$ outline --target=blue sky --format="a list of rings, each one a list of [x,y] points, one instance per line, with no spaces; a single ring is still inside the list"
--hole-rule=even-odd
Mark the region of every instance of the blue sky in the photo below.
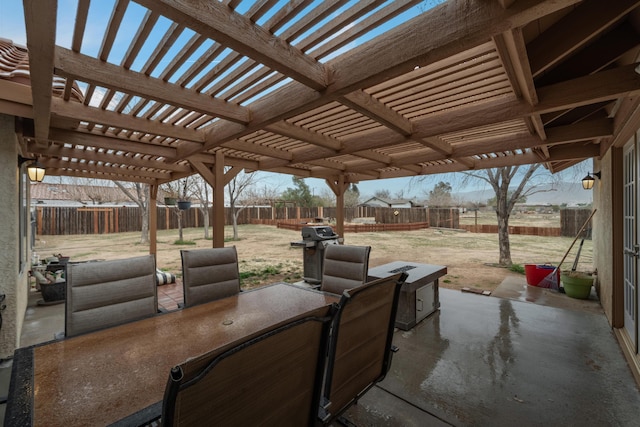
[[[393,197],[403,191],[405,198],[424,199],[426,194],[440,181],[452,183],[455,192],[470,191],[487,188],[483,183],[472,183],[461,187],[462,176],[448,174],[428,176],[420,185],[410,178],[400,178],[365,181],[358,184],[362,196],[367,198],[379,190],[388,190]],[[94,0],[91,4],[85,38],[82,48],[83,53],[95,56],[101,45],[99,34],[103,34],[110,15],[110,11],[115,0]],[[0,0],[0,37],[10,39],[18,44],[26,46],[26,35],[24,21],[22,0]],[[77,5],[77,0],[58,0],[58,21],[56,43],[66,47],[70,46]],[[265,177],[260,183],[275,187],[282,191],[292,186],[291,176],[281,174],[261,173]],[[587,161],[562,173],[559,180],[577,183],[590,169],[591,162]],[[420,11],[443,1],[441,0],[427,0],[421,4],[395,18],[390,27],[409,19]],[[115,42],[113,51],[107,60],[119,64],[130,41],[118,36]],[[150,54],[153,49],[153,41],[159,38],[168,25],[168,21],[160,19],[143,50]],[[135,3],[131,2],[124,19],[123,24],[138,22],[145,10]],[[329,189],[323,179],[307,179],[306,182],[317,195]],[[133,64],[132,69],[136,69],[142,66],[145,56],[141,55],[142,59]],[[252,2],[244,1],[238,10],[242,12]],[[352,43],[358,44],[375,35],[370,34]],[[185,41],[189,36],[188,32],[184,37]],[[268,14],[260,22],[269,18]],[[171,50],[166,57],[171,58]],[[210,45],[205,44],[202,50]]]

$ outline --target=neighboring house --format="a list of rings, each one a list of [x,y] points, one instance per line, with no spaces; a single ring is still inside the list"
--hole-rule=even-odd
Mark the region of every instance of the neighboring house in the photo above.
[[[373,196],[373,197],[360,204],[360,206],[375,207],[398,208],[406,208],[423,207],[423,205],[417,202],[412,200],[400,199],[387,199]]]
[[[130,199],[117,187],[84,185],[60,184],[56,184],[41,182],[39,183],[31,183],[30,188],[31,201],[33,205],[42,206],[76,206],[99,205],[138,206]]]

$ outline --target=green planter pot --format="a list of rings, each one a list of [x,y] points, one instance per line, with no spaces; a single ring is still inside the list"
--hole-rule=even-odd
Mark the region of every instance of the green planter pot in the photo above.
[[[593,276],[587,273],[575,272],[561,273],[561,280],[566,294],[570,297],[580,299],[588,299],[590,295],[593,282]]]
[[[165,205],[169,206],[173,206],[176,205],[176,198],[169,197],[165,197],[164,199]]]

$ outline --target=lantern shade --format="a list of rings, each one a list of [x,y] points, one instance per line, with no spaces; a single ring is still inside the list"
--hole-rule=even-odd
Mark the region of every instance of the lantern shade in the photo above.
[[[32,158],[28,158],[18,155],[18,167],[21,168],[23,164],[29,162],[27,169],[27,174],[30,180],[34,182],[40,182],[44,179],[45,173],[45,169],[43,165],[39,163],[36,159]]]
[[[582,179],[582,185],[585,190],[588,190],[593,188],[595,182],[595,178],[589,174]]]
[[[45,175],[45,168],[38,162],[34,162],[27,167],[27,174],[30,180],[34,182],[41,182],[43,179]]]

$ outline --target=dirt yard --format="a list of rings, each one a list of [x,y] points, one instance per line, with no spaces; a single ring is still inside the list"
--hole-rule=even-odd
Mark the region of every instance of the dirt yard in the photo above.
[[[349,233],[344,236],[346,245],[371,245],[370,267],[398,260],[418,262],[448,266],[448,273],[441,281],[441,286],[456,289],[467,286],[491,290],[498,286],[506,276],[519,274],[496,266],[499,252],[496,235],[472,233],[447,229],[425,229],[408,232]],[[301,240],[300,232],[278,229],[272,226],[244,225],[239,228],[239,241],[231,241],[232,229],[227,226],[225,233],[227,246],[236,245],[238,253],[243,286],[248,288],[280,280],[294,282],[302,279],[302,249],[290,246],[290,242]],[[58,253],[71,257],[71,261],[124,258],[148,253],[148,245],[139,244],[140,233],[120,233],[103,235],[41,236],[36,242],[35,249],[41,259]],[[525,236],[511,235],[512,260],[515,264],[536,263],[549,263],[557,265],[574,238]],[[212,241],[203,239],[203,229],[185,229],[184,239],[194,244],[188,245],[177,245],[173,243],[178,239],[178,230],[158,231],[157,267],[180,276],[181,268],[180,249],[212,247]],[[579,270],[592,270],[592,242],[586,239],[580,257]],[[564,262],[562,268],[571,269],[580,240],[578,240]]]

